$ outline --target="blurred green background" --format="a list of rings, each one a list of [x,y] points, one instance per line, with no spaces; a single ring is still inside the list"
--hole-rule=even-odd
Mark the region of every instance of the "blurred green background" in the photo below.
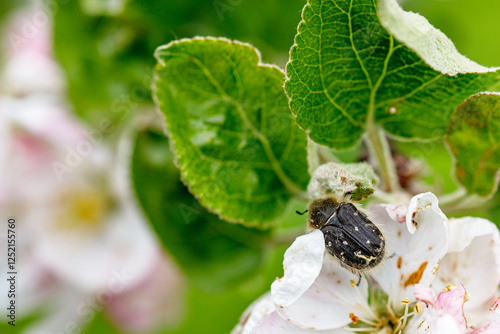
[[[220,36],[251,43],[261,51],[264,62],[285,66],[305,1],[301,0],[131,0],[127,1],[97,0],[54,0],[54,48],[56,57],[64,69],[68,83],[67,93],[73,109],[90,126],[96,126],[104,116],[113,118],[117,124],[125,124],[128,119],[153,108],[150,87],[155,60],[153,54],[155,48],[176,39],[198,36]],[[139,132],[134,153],[137,157],[131,169],[139,197],[156,196],[158,202],[176,206],[183,205],[195,210],[188,225],[169,223],[162,218],[169,217],[171,223],[181,219],[178,212],[167,205],[146,208],[148,217],[164,245],[186,275],[187,285],[185,309],[179,322],[159,331],[163,333],[229,333],[246,307],[268,289],[274,278],[282,273],[281,260],[288,243],[277,244],[269,243],[269,235],[286,235],[288,229],[301,228],[304,220],[294,214],[295,209],[303,210],[303,203],[299,203],[286,214],[283,223],[276,231],[256,231],[222,222],[214,215],[201,208],[180,181],[167,142],[158,127],[147,127]],[[478,63],[489,66],[500,66],[500,42],[497,37],[500,26],[500,2],[496,0],[471,1],[467,0],[408,0],[403,2],[404,9],[419,12],[454,41],[459,51]],[[424,181],[435,186],[438,192],[445,193],[457,189],[451,174],[452,162],[441,141],[421,146],[406,143],[396,146],[405,154],[425,159],[429,167],[423,171]],[[120,333],[104,314],[100,314],[90,324],[85,333]],[[0,20],[4,21],[8,12],[24,5],[21,0],[0,0]],[[500,217],[498,194],[488,211],[481,211],[478,215],[489,218]],[[176,182],[158,182],[164,185],[153,191],[143,190],[155,188],[147,176],[152,174]],[[347,161],[357,160],[363,151],[359,148],[343,154]],[[195,243],[203,247],[192,247]]]

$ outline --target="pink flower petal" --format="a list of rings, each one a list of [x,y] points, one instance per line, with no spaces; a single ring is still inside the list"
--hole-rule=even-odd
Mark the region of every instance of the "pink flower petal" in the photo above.
[[[151,331],[167,324],[171,326],[177,324],[182,318],[182,312],[184,309],[184,304],[183,300],[185,289],[185,278],[172,260],[165,254],[158,252],[157,258],[154,265],[145,278],[130,290],[115,294],[107,308],[107,312],[116,324],[120,327],[130,332],[142,333]]]
[[[434,307],[436,304],[436,297],[434,291],[429,287],[425,286],[421,284],[415,284],[415,286],[414,295],[416,299],[425,303],[427,307]]]
[[[500,316],[500,297],[499,297],[490,308],[490,310],[494,312],[496,315]]]
[[[389,216],[395,221],[401,224],[406,222],[406,215],[409,207],[402,205],[386,204],[382,206],[384,206]]]
[[[461,328],[466,329],[467,327],[466,320],[463,311],[463,306],[465,301],[465,297],[466,291],[463,285],[461,283],[458,287],[452,290],[448,291],[441,292],[438,296],[437,301],[435,307],[438,311],[440,310],[446,314],[450,315],[454,318],[456,322]]]

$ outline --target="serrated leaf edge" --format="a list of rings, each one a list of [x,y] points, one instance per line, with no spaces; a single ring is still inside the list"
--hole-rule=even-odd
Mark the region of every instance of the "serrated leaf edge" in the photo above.
[[[156,83],[159,78],[156,69],[153,74],[153,80],[151,84],[153,99],[155,103],[155,108],[157,113],[163,121],[162,124],[163,133],[169,138],[169,145],[174,157],[174,163],[180,172],[180,179],[186,186],[191,194],[197,199],[200,204],[210,212],[214,213],[222,220],[233,223],[239,223],[248,227],[255,227],[264,230],[274,225],[277,220],[278,222],[282,215],[273,220],[261,225],[255,222],[247,222],[241,219],[233,219],[225,216],[218,210],[212,208],[197,195],[192,189],[189,183],[184,177],[181,167],[178,162],[178,155],[175,149],[171,135],[168,130],[165,117],[159,106],[160,102],[157,98],[157,92]],[[155,59],[163,66],[166,64],[158,57],[157,53],[173,45],[187,42],[207,40],[218,41],[222,41],[231,44],[235,44],[250,47],[255,53],[258,59],[257,66],[271,68],[278,70],[286,77],[285,71],[276,65],[272,64],[263,63],[260,51],[251,44],[235,40],[231,40],[224,37],[196,36],[192,38],[184,38],[170,42],[157,48],[154,52]],[[296,192],[300,192],[299,198],[307,198],[307,195],[297,188]],[[287,207],[291,206],[291,201],[288,201]],[[283,171],[281,172],[288,178]],[[283,185],[288,188],[286,184]],[[279,179],[283,182],[281,178]]]

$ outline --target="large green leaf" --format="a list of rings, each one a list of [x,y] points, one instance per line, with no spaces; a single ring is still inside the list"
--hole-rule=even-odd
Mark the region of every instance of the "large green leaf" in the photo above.
[[[173,156],[169,149],[168,139],[163,135],[153,132],[145,131],[138,134],[132,158],[132,177],[135,190],[140,203],[163,245],[197,286],[209,290],[224,288],[249,277],[260,267],[263,257],[262,243],[267,237],[267,233],[222,221],[215,215],[205,210],[189,192],[180,180],[178,169],[174,166]]]
[[[455,174],[458,180],[470,192],[485,196],[492,194],[498,187],[500,164],[500,93],[482,93],[472,97],[458,107],[453,114],[450,121],[450,125],[446,139],[451,151],[455,158]]]
[[[202,204],[229,220],[262,227],[276,220],[283,213],[292,195],[300,196],[308,181],[305,133],[298,128],[289,110],[286,96],[282,89],[284,74],[276,67],[261,64],[259,56],[254,47],[224,39],[198,38],[171,43],[159,48],[155,54],[158,60],[155,83],[157,103],[166,120],[166,125],[183,179]]]
[[[306,130],[314,141],[339,149],[351,147],[359,141],[365,130],[380,126],[393,135],[406,138],[438,139],[445,134],[450,114],[458,104],[474,93],[486,90],[494,90],[499,81],[499,74],[495,70],[482,67],[459,54],[449,39],[417,14],[404,12],[394,0],[311,0],[305,7],[287,68],[288,79],[285,86],[290,99],[290,104],[299,125]]]

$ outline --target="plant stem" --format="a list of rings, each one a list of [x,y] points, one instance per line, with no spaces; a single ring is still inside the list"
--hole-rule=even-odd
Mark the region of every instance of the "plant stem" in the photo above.
[[[395,192],[400,191],[400,186],[395,167],[392,158],[387,140],[382,129],[378,129],[372,122],[368,122],[366,128],[367,132],[365,138],[370,154],[370,156],[376,160],[378,169],[386,192]]]
[[[320,163],[320,158],[319,145],[314,142],[308,137],[307,140],[307,145],[308,171],[311,176],[312,176],[315,170],[319,167]]]
[[[461,187],[451,193],[440,196],[439,200],[439,204],[441,208],[455,205],[460,202],[467,198],[467,192],[464,187],[463,189]]]
[[[324,146],[320,146],[319,148],[319,152],[320,160],[325,162],[332,162],[339,163],[342,161],[334,155],[330,150],[330,149]]]

